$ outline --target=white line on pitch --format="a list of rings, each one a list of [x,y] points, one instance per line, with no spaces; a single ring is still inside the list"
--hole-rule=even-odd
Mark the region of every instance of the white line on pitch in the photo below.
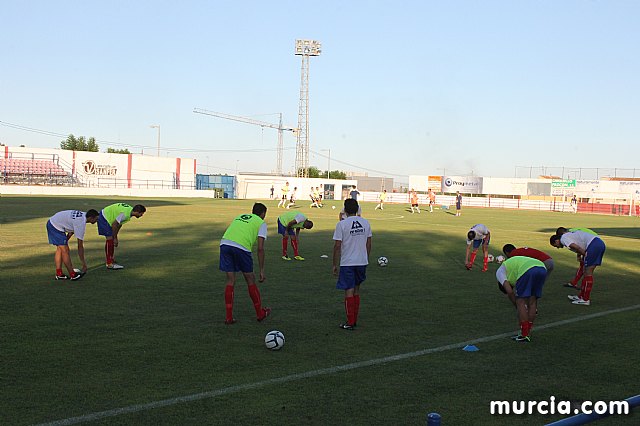
[[[258,388],[270,385],[284,383],[346,371],[371,366],[408,359],[424,355],[455,349],[459,349],[467,345],[488,342],[512,336],[513,331],[499,334],[423,350],[368,360],[310,371],[257,382],[223,388],[205,392],[123,407],[40,424],[36,426],[61,426],[93,421],[105,418],[144,411],[194,401],[213,398],[219,396]],[[534,327],[537,331],[561,326],[586,320],[623,312],[639,309],[640,304],[581,316]]]

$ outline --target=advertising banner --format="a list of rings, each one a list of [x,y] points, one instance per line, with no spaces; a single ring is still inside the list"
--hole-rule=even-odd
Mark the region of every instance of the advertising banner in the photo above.
[[[459,192],[467,194],[482,194],[482,184],[483,178],[475,176],[442,176],[442,192],[451,193]]]

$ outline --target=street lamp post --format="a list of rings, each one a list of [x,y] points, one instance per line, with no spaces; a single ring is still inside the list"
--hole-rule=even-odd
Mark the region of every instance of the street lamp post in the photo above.
[[[150,125],[150,128],[157,128],[157,155],[159,158],[160,154],[160,125]]]

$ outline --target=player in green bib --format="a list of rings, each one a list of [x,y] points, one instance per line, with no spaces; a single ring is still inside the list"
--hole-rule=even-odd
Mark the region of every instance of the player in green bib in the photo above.
[[[577,260],[579,263],[579,267],[576,272],[575,277],[565,284],[564,283],[564,287],[572,288],[576,290],[582,290],[578,285],[578,281],[579,283],[584,274],[584,257],[578,253],[577,256]],[[568,232],[582,231],[595,236],[599,236],[596,232],[588,228],[577,227],[568,229],[564,227],[558,227],[556,231],[556,235],[561,236]]]
[[[547,271],[542,261],[533,258],[522,256],[515,256],[505,260],[495,274],[497,278],[500,290],[504,292],[517,309],[520,327],[520,334],[513,339],[519,342],[530,342],[530,335],[537,312],[537,299],[542,297],[542,289],[546,279]]]
[[[263,203],[255,203],[251,214],[243,214],[235,218],[224,233],[220,243],[220,270],[226,273],[225,300],[226,315],[225,324],[230,325],[237,321],[233,318],[234,288],[237,272],[242,272],[248,287],[248,291],[254,305],[258,322],[263,320],[270,314],[271,308],[262,308],[261,296],[256,284],[253,270],[252,247],[257,242],[257,249],[260,272],[259,281],[263,282],[265,278],[264,267],[265,261],[264,241],[267,237],[267,226],[264,220],[268,208]]]
[[[293,210],[289,212],[284,213],[278,217],[278,232],[282,237],[282,259],[290,262],[291,258],[287,256],[288,238],[291,237],[291,242],[294,252],[294,259],[301,261],[305,261],[303,257],[299,255],[298,246],[299,248],[299,234],[301,229],[311,229],[313,226],[313,222],[309,220],[306,216],[298,211]]]
[[[134,206],[124,203],[115,203],[104,208],[101,212],[97,222],[99,235],[105,236],[106,240],[105,245],[106,265],[107,269],[116,270],[125,268],[123,266],[115,263],[114,256],[115,249],[118,245],[118,234],[123,224],[127,222],[133,217],[139,218],[143,216],[146,211],[145,207],[139,204]]]

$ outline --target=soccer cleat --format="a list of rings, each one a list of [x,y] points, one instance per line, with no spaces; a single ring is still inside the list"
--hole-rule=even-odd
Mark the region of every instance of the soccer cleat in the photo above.
[[[261,322],[269,316],[271,312],[271,309],[269,308],[263,308],[263,315],[259,318],[256,319],[258,320],[256,321]]]
[[[224,323],[226,325],[231,325],[236,323],[237,321],[234,319],[230,319],[232,320],[225,320]]]
[[[287,261],[291,261],[292,259],[286,255],[285,255],[281,257],[283,258],[282,259]]]
[[[472,264],[468,263],[466,265],[465,263],[465,267],[467,270],[471,270],[472,268]]]
[[[299,261],[304,261],[305,259],[301,256],[297,255],[299,256],[294,256],[294,260],[295,259]]]
[[[577,299],[572,301],[572,304],[578,305],[582,305],[589,306],[590,304],[590,300],[586,300],[586,301],[580,298]]]
[[[563,285],[563,287],[572,288],[576,290],[579,290],[579,287],[576,287],[578,286],[571,283],[567,283]]]
[[[487,266],[484,266],[481,271],[482,272],[487,272],[488,270]]]
[[[57,275],[55,276],[55,280],[68,280],[69,278],[68,276],[63,274],[64,275]]]
[[[80,279],[85,275],[82,273],[76,273],[76,275],[70,278],[71,281],[75,281]]]
[[[124,266],[116,263],[111,263],[113,264],[108,264],[107,263],[106,268],[112,270],[117,270],[124,269]]]
[[[352,331],[355,330],[355,325],[352,325],[345,323],[341,324],[340,323],[339,328],[340,328],[344,330],[348,330]]]
[[[515,337],[514,341],[519,342],[531,342],[530,336],[525,336],[519,335]]]
[[[569,295],[567,296],[569,300],[573,301],[581,299],[579,298],[581,297],[574,295]]]

